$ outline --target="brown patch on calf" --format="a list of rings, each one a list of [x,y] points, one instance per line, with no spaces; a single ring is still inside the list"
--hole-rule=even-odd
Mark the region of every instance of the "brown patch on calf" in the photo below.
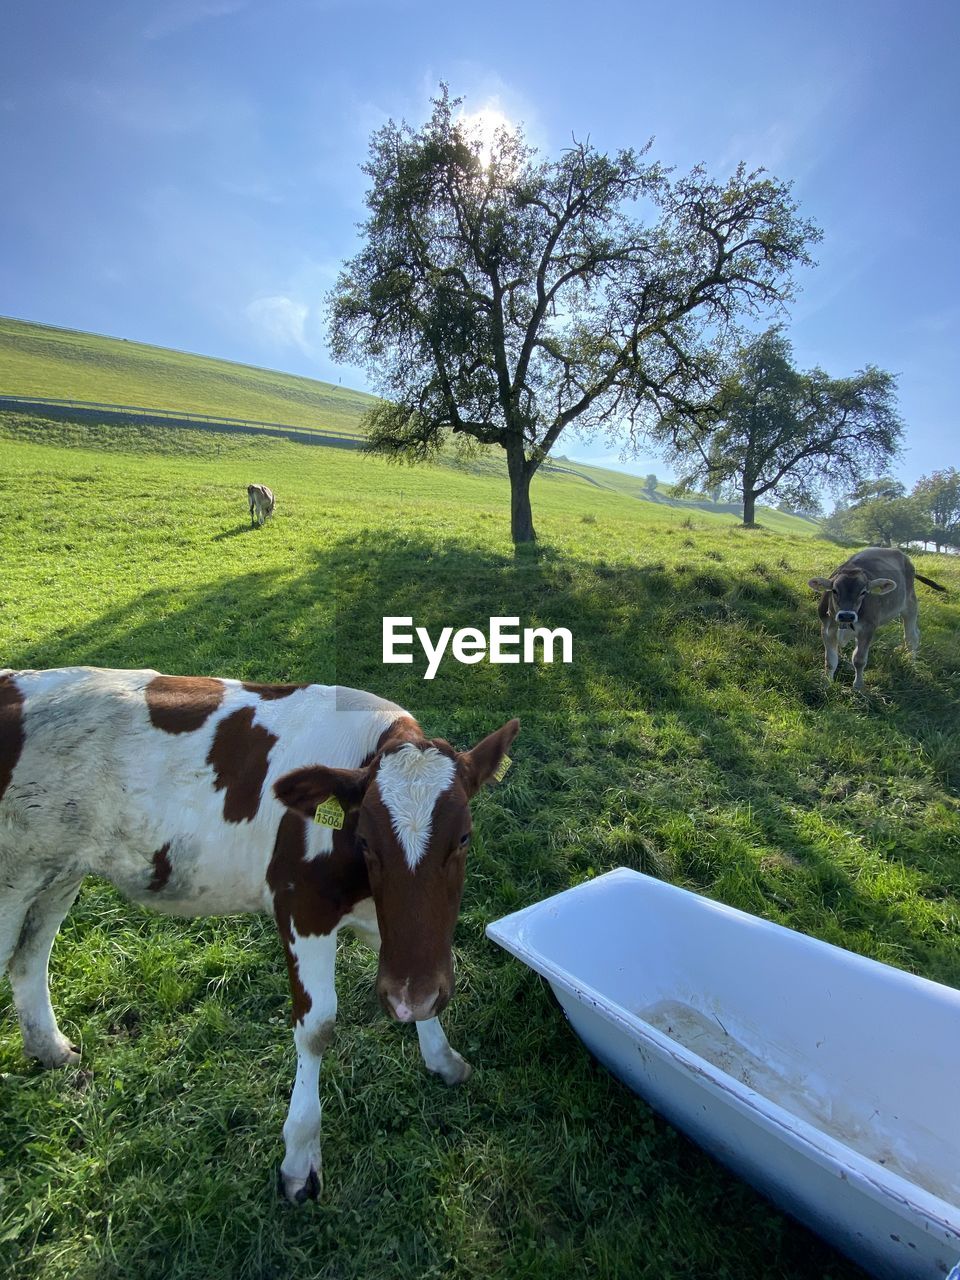
[[[169,880],[172,872],[172,868],[169,859],[170,842],[166,842],[153,854],[152,861],[154,870],[152,878],[147,887],[149,892],[159,892],[165,887]]]
[[[223,718],[218,725],[207,759],[216,774],[214,785],[216,789],[225,791],[223,814],[226,821],[235,823],[252,820],[258,812],[264,780],[266,776],[270,751],[278,738],[262,726],[253,724],[255,710],[251,707],[245,707]]]
[[[165,732],[175,734],[194,731],[200,728],[222,703],[226,688],[222,681],[210,678],[159,675],[153,678],[146,687],[145,693],[151,724]]]
[[[306,684],[265,684],[245,682],[241,685],[244,690],[258,695],[265,700],[274,700],[287,697],[301,689],[310,687]]]
[[[419,745],[425,741],[422,729],[412,717],[404,715],[392,722],[382,733],[373,752],[362,762],[361,767],[365,767],[375,759],[377,755],[385,751],[388,747],[392,750],[407,742],[413,742]]]
[[[0,676],[0,799],[2,799],[22,752],[25,740],[23,725],[23,711],[24,697],[11,675]]]
[[[329,935],[359,901],[372,896],[365,861],[355,842],[356,819],[348,819],[342,829],[333,832],[333,851],[307,860],[307,827],[304,818],[290,810],[281,817],[272,857],[267,869],[266,880],[273,897],[275,916],[284,946],[289,971],[294,1022],[302,1021],[313,1002],[301,983],[292,949],[294,929],[298,936]]]

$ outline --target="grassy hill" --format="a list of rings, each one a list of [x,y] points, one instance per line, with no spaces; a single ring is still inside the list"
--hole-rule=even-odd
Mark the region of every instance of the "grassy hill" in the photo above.
[[[562,471],[570,470],[589,482],[605,489],[660,506],[701,513],[705,516],[733,517],[739,519],[741,513],[734,504],[715,504],[702,497],[677,498],[671,495],[669,485],[659,483],[654,494],[647,492],[644,478],[630,473],[595,467],[588,464],[558,457],[553,464],[556,469]],[[815,536],[819,528],[815,522],[758,504],[758,521],[771,530],[799,536]]]
[[[321,428],[359,436],[358,421],[374,400],[369,395],[310,379],[119,339],[0,318],[0,394],[97,402],[280,423],[301,428]]]
[[[364,437],[361,419],[374,401],[374,397],[324,382],[123,340],[0,317],[0,395],[71,400],[142,407],[168,411],[279,423],[302,430],[325,430],[360,440]],[[592,487],[694,511],[711,508],[707,502],[671,499],[663,489],[652,500],[638,477],[563,459],[546,463],[545,475],[581,480]],[[763,524],[778,531],[812,535],[817,531],[815,524],[761,506],[758,517]],[[471,461],[467,468],[478,474],[506,475],[502,451],[492,448]],[[455,453],[450,449],[448,459],[455,463]]]
[[[489,919],[618,865],[629,865],[891,964],[960,986],[960,562],[920,556],[921,570],[951,588],[948,598],[923,592],[921,660],[908,664],[893,626],[878,634],[862,697],[843,681],[827,689],[809,575],[836,565],[837,548],[804,535],[739,528],[731,515],[693,512],[557,473],[536,478],[533,495],[541,542],[537,556],[514,557],[508,538],[504,478],[441,466],[399,469],[357,452],[174,429],[73,426],[6,417],[0,427],[0,664],[21,667],[95,663],[270,680],[334,680],[373,690],[410,708],[428,730],[464,747],[515,714],[523,723],[505,783],[479,797],[457,948],[460,991],[444,1018],[452,1042],[477,1068],[467,1086],[452,1092],[423,1074],[412,1030],[387,1024],[371,992],[374,961],[351,942],[341,952],[339,1032],[323,1066],[325,1194],[296,1213],[277,1201],[273,1176],[293,1071],[284,964],[269,920],[174,921],[134,908],[103,883],[88,883],[54,947],[52,995],[66,1033],[83,1047],[83,1070],[42,1075],[25,1061],[5,988],[0,999],[0,1273],[15,1280],[328,1278],[566,1280],[570,1277],[739,1280],[854,1280],[862,1274],[704,1155],[588,1059],[539,980],[484,939]],[[381,665],[381,618],[412,613],[418,626],[484,625],[493,613],[573,630],[574,662],[567,666],[441,666],[435,681],[422,680],[424,665]],[[244,486],[255,478],[278,492],[277,515],[261,530],[249,530]]]

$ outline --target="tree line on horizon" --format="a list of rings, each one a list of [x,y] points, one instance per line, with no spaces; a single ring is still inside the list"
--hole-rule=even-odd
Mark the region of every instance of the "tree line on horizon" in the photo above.
[[[832,513],[823,522],[823,534],[835,541],[847,544],[862,542],[885,546],[905,546],[916,543],[933,544],[938,553],[944,550],[960,551],[960,471],[953,467],[938,470],[920,478],[909,493],[901,482],[889,476],[865,480],[837,503]]]
[[[844,496],[888,468],[903,440],[894,375],[871,365],[843,378],[794,367],[791,346],[780,323],[756,334],[749,325],[784,309],[794,296],[793,270],[809,264],[821,230],[801,216],[788,184],[740,164],[725,182],[712,179],[700,165],[681,177],[649,158],[650,145],[609,154],[576,139],[555,159],[541,159],[519,128],[500,127],[492,139],[484,139],[457,114],[462,102],[442,84],[429,119],[418,129],[392,120],[373,134],[364,171],[370,180],[360,253],[344,265],[327,301],[332,355],[366,367],[381,398],[368,415],[369,449],[410,463],[435,457],[451,438],[464,454],[490,445],[504,449],[511,488],[511,535],[517,547],[535,541],[530,481],[567,428],[634,450],[655,448],[677,465],[679,491],[737,492],[746,526],[754,525],[758,498],[811,509],[822,489]]]

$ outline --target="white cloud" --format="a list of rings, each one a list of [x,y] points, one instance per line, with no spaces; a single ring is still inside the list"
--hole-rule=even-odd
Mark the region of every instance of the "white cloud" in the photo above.
[[[729,131],[724,144],[709,162],[709,171],[719,176],[731,170],[742,160],[749,169],[762,168],[781,177],[788,176],[800,186],[817,169],[830,162],[851,120],[856,119],[860,108],[863,67],[852,57],[839,67],[832,57],[802,77],[788,77],[778,85],[772,86],[768,96],[759,103],[741,94],[730,97],[724,116]]]
[[[156,40],[178,33],[204,21],[229,16],[245,8],[249,0],[175,0],[158,8],[156,14],[144,29],[143,34],[147,40]]]
[[[256,299],[245,307],[244,314],[260,336],[265,337],[274,345],[281,348],[293,347],[308,355],[315,354],[307,337],[307,324],[310,314],[310,307],[285,295],[274,295]]]

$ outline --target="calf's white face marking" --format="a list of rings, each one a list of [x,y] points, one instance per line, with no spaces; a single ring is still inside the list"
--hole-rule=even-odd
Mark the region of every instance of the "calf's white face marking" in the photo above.
[[[455,762],[434,747],[429,747],[421,751],[415,744],[408,743],[383,758],[377,776],[380,795],[390,816],[393,829],[403,850],[407,864],[411,871],[416,869],[428,846],[431,833],[433,812],[439,796],[451,786],[455,773]]]

